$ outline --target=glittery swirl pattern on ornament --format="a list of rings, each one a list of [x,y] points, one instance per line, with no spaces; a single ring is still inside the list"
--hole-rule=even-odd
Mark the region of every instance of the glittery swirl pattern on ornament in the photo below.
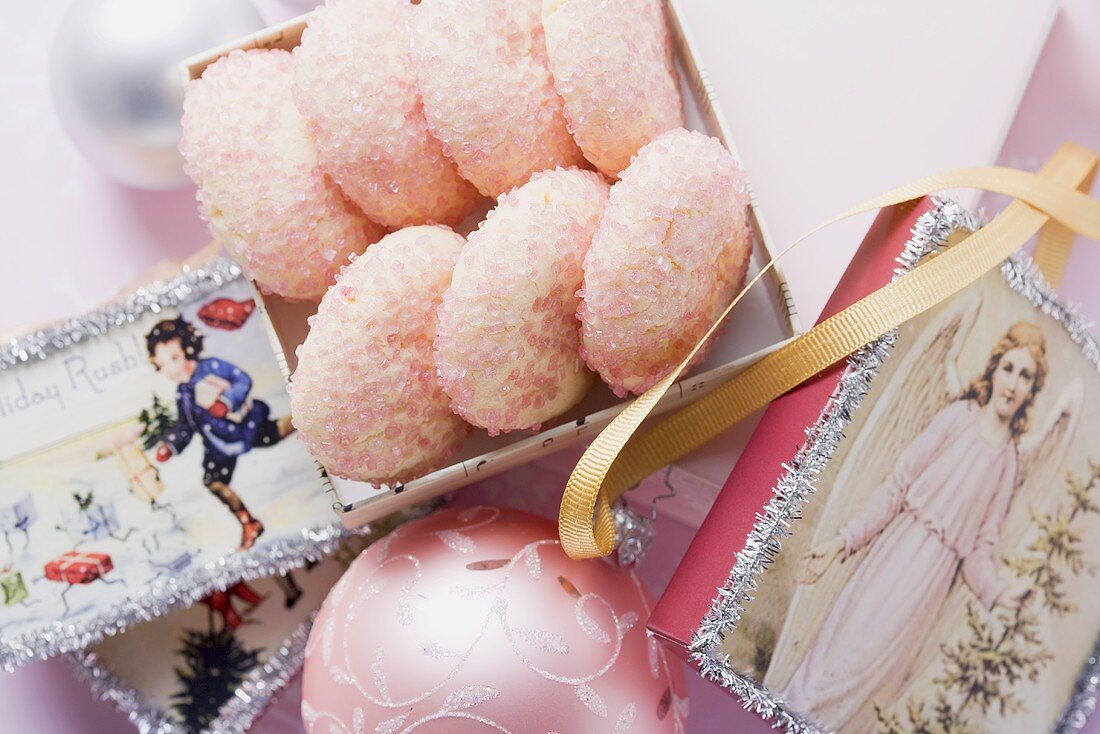
[[[609,202],[584,263],[583,303],[577,314],[582,321],[582,353],[587,362],[619,396],[646,391],[684,357],[715,320],[744,283],[751,251],[751,238],[746,218],[748,201],[745,176],[721,143],[700,133],[681,129],[668,132],[642,148],[611,190]]]
[[[431,352],[436,326],[436,311],[464,241],[461,236],[440,225],[405,228],[385,237],[342,271],[337,282],[324,296],[306,339],[298,351],[298,365],[289,388],[294,422],[314,457],[336,476],[378,483],[405,481],[439,466],[459,447],[470,428],[450,411],[448,398],[439,387]]]
[[[331,0],[312,14],[300,45],[294,51],[296,58],[294,96],[317,145],[320,163],[355,203],[372,219],[390,228],[429,223],[457,225],[481,199],[476,189],[461,177],[453,162],[444,156],[440,143],[428,133],[409,52],[409,40],[415,7],[407,0]]]
[[[427,0],[416,7],[412,51],[429,128],[458,167],[461,174],[487,196],[496,196],[523,183],[536,171],[584,164],[583,156],[567,129],[561,99],[556,92],[549,72],[541,16],[541,0]]]
[[[543,0],[543,21],[550,68],[572,133],[588,160],[609,177],[615,178],[640,148],[663,132],[683,126],[684,118],[678,81],[673,68],[671,45],[662,0]]]
[[[553,523],[517,510],[480,507],[444,510],[404,526],[360,556],[333,589],[320,610],[307,645],[303,677],[302,715],[308,734],[368,732],[376,734],[529,734],[536,732],[631,734],[683,734],[687,712],[682,669],[643,628],[651,606],[650,596],[633,573],[598,560],[573,561],[561,550]],[[460,546],[446,540],[456,536],[466,540]]]
[[[444,296],[440,312],[435,358],[444,389],[452,397],[452,409],[470,422],[488,429],[491,434],[509,430],[533,429],[577,403],[595,382],[580,356],[580,330],[575,315],[579,302],[575,295],[582,281],[582,262],[607,199],[608,186],[595,172],[560,169],[537,174],[526,184],[502,196],[477,231],[471,234],[456,266],[451,286]]]
[[[294,299],[319,299],[342,264],[382,236],[383,230],[362,214],[318,167],[316,150],[292,98],[293,59],[289,52],[278,50],[236,50],[207,67],[200,79],[189,82],[185,97],[180,148],[186,172],[197,185],[200,208],[214,235],[234,256],[263,290]]]

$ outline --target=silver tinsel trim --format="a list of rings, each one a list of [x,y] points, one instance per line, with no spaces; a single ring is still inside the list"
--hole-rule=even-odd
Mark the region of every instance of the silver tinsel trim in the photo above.
[[[1083,729],[1088,719],[1092,714],[1096,706],[1097,689],[1100,682],[1100,641],[1098,641],[1086,663],[1084,670],[1077,680],[1074,693],[1055,729],[1053,734],[1075,734]]]
[[[742,698],[745,706],[789,734],[822,734],[824,730],[789,708],[779,696],[733,669],[720,647],[726,635],[733,630],[757,588],[758,578],[774,559],[793,522],[801,518],[801,509],[816,490],[815,482],[844,436],[844,431],[896,341],[898,332],[892,331],[867,345],[853,355],[817,422],[806,430],[807,441],[788,464],[783,465],[784,472],[734,563],[726,583],[717,590],[717,594],[693,636],[689,651],[703,675]],[[1064,326],[1071,339],[1081,346],[1084,355],[1100,369],[1100,350],[1074,307],[1061,303],[1027,256],[1021,253],[1006,261],[1001,270],[1010,287]],[[898,260],[897,276],[912,269],[926,255],[944,246],[955,230],[976,231],[979,220],[953,201],[934,200],[934,208],[919,217],[912,230],[912,236]],[[1056,734],[1073,734],[1079,732],[1094,707],[1100,672],[1100,641],[1079,677],[1075,693],[1055,729]]]
[[[97,699],[112,702],[142,734],[180,734],[180,728],[176,726],[157,708],[146,703],[137,691],[123,684],[101,665],[93,652],[70,654],[70,663],[80,680],[89,686]]]
[[[1011,287],[1044,313],[1063,325],[1071,339],[1080,346],[1086,358],[1100,368],[1100,348],[1090,333],[1092,324],[1083,319],[1076,305],[1061,302],[1056,293],[1044,279],[1038,268],[1024,252],[1003,263],[1002,272]]]
[[[319,561],[338,546],[349,533],[339,523],[300,531],[299,537],[281,540],[249,551],[233,553],[186,573],[159,581],[141,592],[140,596],[128,599],[104,611],[76,622],[56,621],[38,631],[0,642],[0,666],[10,672],[20,665],[36,658],[45,659],[63,653],[90,647],[105,637],[119,633],[134,624],[152,619],[180,607],[189,606],[215,591],[224,589],[238,581],[276,575],[301,566],[308,560]]]
[[[1061,302],[1056,293],[1043,278],[1041,273],[1026,254],[1021,253],[1003,264],[1002,272],[1011,287],[1043,312],[1063,325],[1071,339],[1080,346],[1085,357],[1100,369],[1100,347],[1089,332],[1090,324],[1082,318],[1076,306]],[[1098,639],[1076,683],[1074,692],[1052,734],[1078,734],[1095,708],[1098,685],[1100,681],[1100,639]]]
[[[69,319],[6,341],[0,348],[0,371],[24,363],[41,360],[93,337],[100,336],[119,326],[131,323],[145,315],[190,302],[241,277],[242,271],[237,264],[227,259],[218,259],[200,268],[189,268],[170,280],[141,287],[123,300],[102,307],[75,318]]]
[[[253,670],[227,703],[223,705],[217,716],[204,731],[219,734],[244,734],[272,701],[276,694],[283,689],[304,663],[306,644],[316,613],[294,631],[262,665]],[[91,651],[69,655],[69,661],[81,680],[85,682],[100,700],[108,701],[125,714],[140,734],[196,734],[170,717],[167,713],[147,703],[139,692],[116,678],[99,660],[95,653]]]

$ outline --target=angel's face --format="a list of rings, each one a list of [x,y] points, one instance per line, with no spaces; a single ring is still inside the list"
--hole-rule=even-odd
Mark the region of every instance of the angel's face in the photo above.
[[[990,402],[999,417],[1007,421],[1013,417],[1030,394],[1035,384],[1037,364],[1026,347],[1018,347],[1007,352],[1002,356],[992,376],[992,389]]]

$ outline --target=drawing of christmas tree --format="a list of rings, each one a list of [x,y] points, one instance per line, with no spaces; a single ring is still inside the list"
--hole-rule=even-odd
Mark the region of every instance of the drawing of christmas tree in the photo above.
[[[216,630],[213,623],[208,631],[192,630],[185,631],[179,651],[186,667],[175,667],[175,675],[181,686],[181,690],[172,696],[173,708],[190,731],[205,731],[217,717],[220,709],[234,694],[251,671],[258,666],[261,650],[248,650],[227,625],[222,625]]]
[[[1066,589],[1066,577],[1096,572],[1085,556],[1087,546],[1081,525],[1086,516],[1100,514],[1093,492],[1100,484],[1100,464],[1091,461],[1086,479],[1070,474],[1066,479],[1065,500],[1051,513],[1031,517],[1037,534],[1022,554],[1003,559],[1017,577],[1028,580],[1032,588],[1031,602],[1013,610],[1000,610],[992,617],[972,603],[967,606],[965,637],[940,647],[943,672],[932,680],[938,689],[932,702],[907,700],[902,714],[875,706],[879,734],[977,734],[985,729],[971,719],[976,712],[987,716],[991,711],[1003,716],[1026,711],[1026,702],[1014,689],[1021,680],[1034,681],[1053,658],[1039,633],[1040,613],[1059,618],[1077,610]]]
[[[164,435],[176,424],[176,418],[171,408],[158,397],[154,396],[152,406],[148,408],[143,409],[139,415],[139,421],[142,426],[141,438],[143,447],[147,450],[151,449],[163,440]]]

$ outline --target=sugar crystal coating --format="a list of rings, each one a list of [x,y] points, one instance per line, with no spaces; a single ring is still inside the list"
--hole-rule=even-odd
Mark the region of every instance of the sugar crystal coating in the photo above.
[[[312,14],[300,45],[296,48],[295,99],[316,142],[321,165],[368,216],[387,227],[396,228],[429,222],[456,225],[472,210],[480,198],[477,190],[460,176],[453,162],[444,156],[440,143],[429,134],[411,64],[409,46],[414,7],[408,0],[332,0]]]
[[[542,14],[549,64],[557,90],[564,100],[565,113],[574,137],[588,160],[612,179],[629,164],[632,155],[661,133],[683,126],[683,111],[678,82],[672,66],[670,40],[662,0],[543,0]]]
[[[335,476],[377,483],[404,482],[439,466],[463,443],[470,427],[450,411],[448,397],[442,392],[432,357],[432,344],[436,334],[437,309],[465,240],[444,226],[415,226],[389,234],[344,269],[323,298],[308,335],[298,351],[298,365],[290,384],[291,409],[295,425],[314,456]]]
[[[708,329],[744,283],[752,245],[746,217],[748,200],[744,173],[717,139],[680,129],[663,134],[640,150],[611,190],[610,199],[584,263],[583,303],[577,313],[582,322],[582,354],[587,362],[619,396],[644,392],[682,360]]]
[[[465,177],[484,194],[495,197],[525,182],[536,171],[584,164],[583,156],[567,129],[561,100],[554,87],[547,64],[544,36],[540,18],[542,0],[425,0],[416,6],[412,53],[429,128]]]
[[[343,263],[383,235],[383,230],[364,216],[317,165],[317,152],[292,98],[293,57],[283,50],[235,50],[207,67],[200,78],[188,84],[185,96],[180,149],[184,159],[184,169],[198,187],[199,207],[215,238],[226,247],[263,289],[293,299],[319,299]]]
[[[535,174],[528,183],[500,197],[497,204],[476,232],[471,234],[455,268],[452,283],[442,299],[434,356],[445,391],[452,397],[452,409],[472,423],[487,428],[491,434],[509,430],[530,429],[570,408],[584,396],[595,380],[580,358],[576,290],[581,284],[583,259],[607,199],[608,186],[597,173],[572,169],[560,169]]]

